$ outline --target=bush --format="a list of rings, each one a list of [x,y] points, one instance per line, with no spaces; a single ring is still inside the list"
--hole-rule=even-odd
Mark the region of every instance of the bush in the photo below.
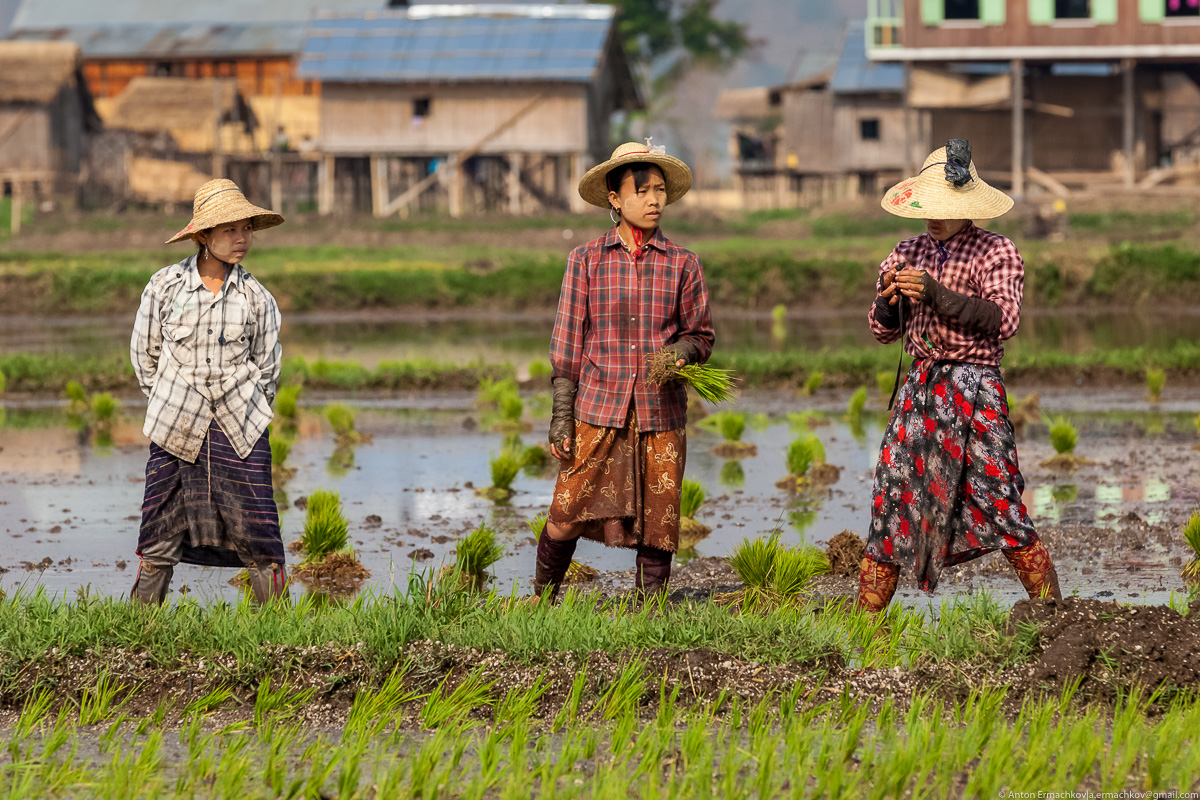
[[[682,484],[681,493],[680,516],[694,518],[706,498],[706,490],[701,482],[685,477]]]
[[[806,475],[811,467],[817,464],[824,463],[826,455],[823,444],[818,437],[812,434],[807,434],[797,438],[789,445],[786,455],[786,463],[790,474],[797,476]]]
[[[1062,418],[1050,421],[1049,432],[1051,443],[1057,454],[1068,454],[1073,453],[1078,442],[1078,431],[1070,422]]]
[[[318,489],[308,497],[304,527],[301,536],[301,541],[305,555],[305,562],[320,562],[330,554],[348,549],[348,533],[349,523],[343,512],[340,496],[336,491],[322,489]]]

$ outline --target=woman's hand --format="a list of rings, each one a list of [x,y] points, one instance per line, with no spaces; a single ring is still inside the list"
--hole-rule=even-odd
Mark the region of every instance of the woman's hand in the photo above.
[[[561,461],[570,459],[575,430],[574,409],[574,402],[577,386],[575,382],[563,377],[557,377],[552,380],[553,392],[552,415],[549,433],[549,442],[552,455]]]
[[[897,273],[894,285],[901,295],[927,304],[931,302],[937,282],[923,270],[906,268]]]

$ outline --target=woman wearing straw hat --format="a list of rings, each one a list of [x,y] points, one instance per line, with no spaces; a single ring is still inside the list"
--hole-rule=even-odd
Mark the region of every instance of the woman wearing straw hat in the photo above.
[[[131,342],[131,358],[148,404],[144,433],[151,440],[138,551],[141,561],[131,596],[144,603],[164,602],[176,563],[248,568],[250,586],[259,604],[286,593],[283,545],[273,496],[268,428],[281,365],[280,314],[272,295],[241,265],[251,247],[254,231],[282,224],[282,215],[251,205],[233,182],[222,178],[208,182],[195,193],[193,220],[167,242],[195,241],[197,252],[155,274],[143,292]]]
[[[887,191],[882,208],[898,216],[926,220],[927,233],[900,243],[882,264],[876,300],[869,313],[871,331],[882,344],[905,338],[905,349],[915,360],[895,400],[895,409],[885,433],[875,476],[871,527],[860,577],[859,606],[873,612],[883,611],[895,593],[900,566],[911,568],[921,589],[933,591],[942,569],[1001,549],[1031,597],[1061,597],[1055,568],[1027,513],[1021,497],[1024,488],[1001,374],[1002,342],[1017,332],[1023,291],[1023,261],[1012,241],[975,226],[971,220],[996,218],[1011,209],[1013,200],[978,178],[967,140],[955,139],[928,157],[920,173]]]
[[[568,259],[551,342],[554,400],[549,436],[552,452],[562,462],[545,529],[538,543],[534,589],[554,599],[581,536],[612,546],[636,549],[636,586],[640,597],[664,590],[678,543],[680,498],[685,462],[686,389],[677,382],[658,387],[645,382],[645,359],[669,344],[679,357],[678,364],[705,362],[715,343],[707,290],[699,257],[666,239],[658,225],[666,207],[687,193],[693,179],[689,167],[660,148],[630,142],[617,148],[610,159],[590,170],[578,185],[582,199],[609,212],[614,226],[607,234],[573,251]]]

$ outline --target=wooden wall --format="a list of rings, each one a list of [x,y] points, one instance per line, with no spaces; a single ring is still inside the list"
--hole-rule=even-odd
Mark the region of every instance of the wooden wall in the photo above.
[[[440,85],[343,84],[325,83],[321,92],[321,149],[332,154],[364,154],[444,155],[471,147],[532,101],[542,91],[546,95],[539,105],[484,148],[482,153],[586,153],[593,147],[589,130],[589,100],[586,86],[512,84]],[[429,114],[418,123],[414,117],[414,100],[429,99]]]
[[[920,165],[928,153],[927,141],[929,133],[927,115],[917,109],[912,112],[912,152],[906,157],[906,117],[902,102],[897,96],[839,95],[834,100],[834,141],[838,143],[838,164],[843,171],[856,172],[889,172],[906,169],[913,164]],[[880,137],[878,141],[864,140],[861,135],[861,121],[871,119],[878,120]]]
[[[834,172],[838,169],[833,155],[835,151],[833,97],[827,89],[806,90],[785,92],[782,99],[783,133],[780,150],[777,156],[777,168],[807,173],[821,173]]]
[[[242,94],[249,96],[311,96],[319,93],[319,83],[295,79],[295,64],[291,58],[246,58],[242,59],[151,59],[129,60],[90,60],[84,64],[84,76],[95,98],[113,97],[121,93],[134,77],[163,74],[181,77],[237,77]]]
[[[1052,47],[1196,44],[1200,41],[1200,27],[1195,24],[1145,23],[1141,21],[1139,0],[1117,0],[1117,22],[1113,24],[1093,24],[1085,20],[1033,25],[1029,20],[1029,0],[1007,0],[1006,22],[1002,25],[974,25],[958,23],[928,26],[923,23],[921,9],[922,0],[904,0],[904,25],[900,35],[903,46],[908,48],[1021,47]]]
[[[79,95],[74,86],[64,85],[54,100],[46,104],[18,103],[0,104],[0,130],[8,133],[0,143],[0,172],[30,172],[68,174],[78,174],[84,149],[84,133],[83,113]]]

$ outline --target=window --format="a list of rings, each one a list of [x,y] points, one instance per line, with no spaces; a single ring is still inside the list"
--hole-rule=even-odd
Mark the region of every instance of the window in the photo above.
[[[980,0],[945,0],[945,20],[978,20],[980,17]]]
[[[860,139],[864,141],[880,141],[880,121],[876,118],[865,118],[860,120]]]
[[[413,100],[413,118],[420,118],[428,117],[430,114],[431,102],[431,98],[417,98]]]
[[[1090,0],[1055,0],[1055,19],[1091,19],[1091,15]]]
[[[1165,13],[1166,17],[1200,17],[1200,0],[1166,0],[1166,6]]]

